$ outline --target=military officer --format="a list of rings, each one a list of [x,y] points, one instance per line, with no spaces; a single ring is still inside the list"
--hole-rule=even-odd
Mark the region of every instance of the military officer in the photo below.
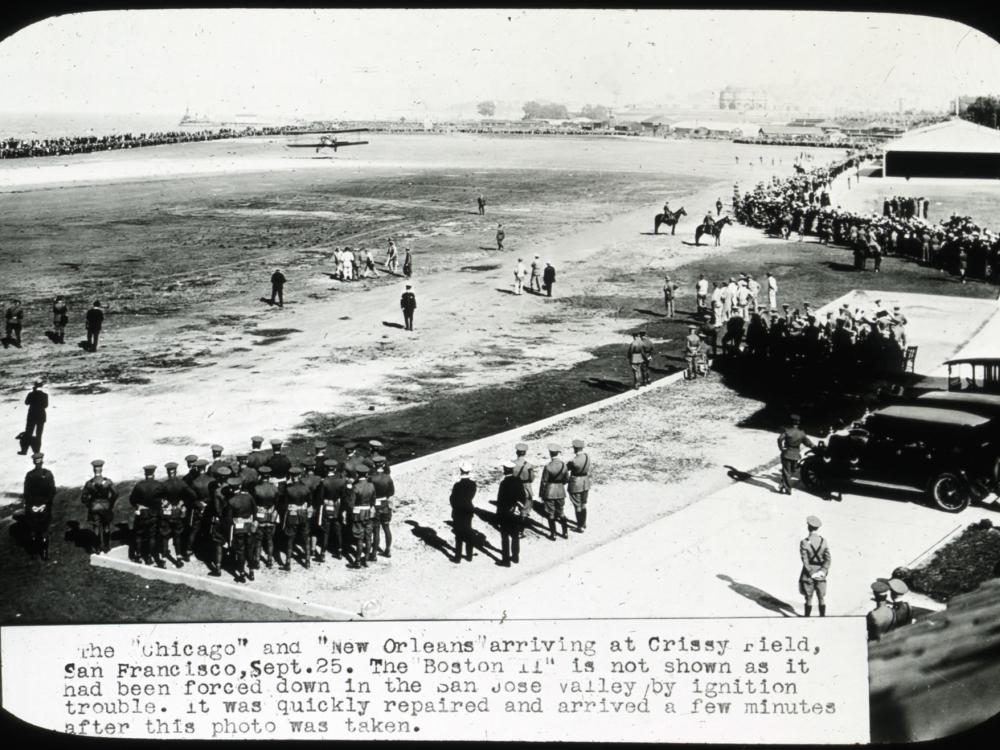
[[[322,441],[318,441],[314,443],[314,455],[313,459],[315,468],[315,474],[322,479],[327,475],[327,470],[326,461],[327,457],[325,452],[327,447],[326,443]]]
[[[373,533],[373,543],[372,558],[374,559],[380,551],[380,536],[384,536],[385,542],[385,548],[382,554],[387,558],[391,557],[392,534],[390,527],[393,511],[393,501],[395,490],[393,479],[386,471],[386,458],[378,453],[371,457],[375,465],[375,470],[370,480],[375,489],[376,506]]]
[[[309,489],[310,506],[314,509],[322,497],[321,485],[323,480],[317,475],[314,463],[314,459],[304,458],[301,465],[302,471],[300,482]]]
[[[801,457],[801,445],[813,447],[814,443],[799,426],[801,418],[796,413],[789,416],[790,424],[783,431],[779,437],[777,443],[780,451],[781,469],[781,476],[779,492],[791,495],[791,480]]]
[[[499,485],[496,504],[498,524],[501,537],[501,546],[502,560],[497,564],[505,567],[519,563],[521,520],[521,507],[524,501],[524,485],[514,473],[515,465],[510,461],[504,461],[502,465],[503,477]]]
[[[212,458],[208,471],[209,474],[218,477],[218,470],[224,466],[228,468],[235,474],[235,468],[232,462],[222,457],[223,451],[223,446],[215,444],[211,446]]]
[[[240,583],[254,580],[257,563],[252,553],[256,546],[254,538],[257,532],[255,520],[257,506],[252,496],[246,492],[242,478],[235,476],[228,479],[228,484],[232,489],[232,494],[227,505],[225,519],[229,534],[229,539],[235,570],[235,582]],[[249,560],[249,570],[246,568]]]
[[[178,569],[184,565],[182,559],[185,554],[185,518],[187,511],[196,501],[197,496],[191,486],[177,475],[178,463],[169,462],[164,465],[168,476],[162,483],[164,492],[158,529],[161,558],[169,558],[168,542],[172,540],[174,548],[174,556],[171,560]]]
[[[632,333],[633,339],[627,350],[627,360],[630,364],[633,377],[633,388],[638,390],[642,383],[642,372],[644,360],[644,354],[639,332]]]
[[[524,498],[521,508],[521,528],[519,536],[524,539],[525,530],[530,518],[534,500],[533,489],[533,484],[535,480],[535,467],[525,458],[529,447],[524,443],[519,443],[515,446],[516,456],[514,463],[514,476],[523,484]]]
[[[271,439],[272,455],[268,457],[267,463],[271,468],[272,472],[272,476],[279,484],[287,481],[291,462],[287,455],[282,453],[282,441],[279,439]]]
[[[802,566],[799,581],[800,593],[805,597],[804,616],[810,616],[812,611],[812,600],[814,593],[817,598],[820,616],[825,616],[826,612],[825,598],[827,586],[827,577],[831,563],[831,553],[826,540],[817,533],[822,521],[815,516],[810,516],[806,519],[808,531],[808,536],[800,542],[800,555]]]
[[[215,577],[221,577],[224,549],[229,546],[229,529],[226,523],[230,498],[235,494],[237,484],[230,481],[235,478],[229,466],[220,466],[216,472],[217,483],[213,501],[209,503],[209,538],[211,545],[211,556],[209,560],[209,575]]]
[[[247,458],[247,465],[255,470],[259,470],[261,466],[265,465],[268,460],[268,456],[262,448],[264,437],[257,435],[251,437],[251,449]]]
[[[189,484],[199,475],[195,464],[198,459],[198,456],[194,454],[190,454],[184,457],[187,468],[187,472],[183,478],[183,480]]]
[[[49,560],[49,528],[51,523],[53,503],[56,489],[52,472],[44,468],[44,453],[33,453],[32,458],[34,466],[25,476],[23,491],[25,507],[25,520],[29,531],[31,548],[29,552],[33,555],[36,548],[39,552],[42,560]]]
[[[162,483],[155,478],[156,465],[150,464],[143,467],[144,478],[133,487],[129,500],[134,509],[135,554],[145,565],[152,565],[154,556],[157,567],[165,567],[157,543],[157,533],[164,490]]]
[[[96,459],[91,462],[94,476],[84,484],[81,494],[81,502],[88,510],[88,522],[92,524],[97,537],[97,543],[92,552],[96,554],[110,552],[111,526],[114,516],[114,505],[118,498],[118,492],[113,482],[103,475],[104,460]]]
[[[569,471],[566,464],[559,456],[561,449],[557,444],[549,444],[548,449],[551,459],[542,470],[540,488],[540,497],[544,503],[550,534],[550,539],[554,540],[556,536],[556,521],[561,524],[563,538],[568,538],[568,523],[564,513],[564,508],[566,493],[566,485],[569,479]]]
[[[477,489],[476,483],[471,477],[471,467],[468,463],[464,463],[459,467],[460,475],[459,479],[453,486],[450,498],[453,527],[455,538],[455,555],[452,562],[460,563],[462,558],[463,545],[466,551],[465,559],[471,561],[473,554],[473,533],[472,522],[476,511],[473,502]]]
[[[375,519],[376,492],[374,486],[368,479],[369,470],[365,464],[358,463],[354,466],[357,477],[354,483],[353,490],[351,511],[352,515],[352,532],[355,547],[353,567],[367,567],[367,562],[375,562],[376,558],[373,546],[373,527]]]
[[[285,562],[281,570],[290,571],[295,543],[299,542],[303,549],[303,566],[308,569],[311,564],[312,545],[309,524],[313,491],[301,481],[303,470],[298,466],[292,466],[288,471],[288,481],[285,487],[282,506],[284,514],[284,524],[283,528],[286,538]]]
[[[343,553],[343,539],[341,529],[341,520],[342,508],[347,489],[347,481],[340,466],[336,460],[327,458],[324,463],[326,467],[326,475],[322,480],[320,491],[321,497],[316,516],[316,560],[320,563],[325,562],[325,557],[328,547],[331,531],[336,547],[333,556],[340,560]]]
[[[700,337],[697,332],[697,326],[689,325],[689,335],[685,339],[685,353],[687,365],[686,376],[688,380],[693,380],[697,377],[698,371],[697,367],[699,358],[701,355],[703,345]]]
[[[375,466],[374,459],[376,455],[382,456],[382,465],[385,474],[391,474],[391,467],[386,456],[386,452],[384,444],[380,441],[376,439],[372,439],[368,441],[369,450],[373,459],[373,463],[369,465],[373,470]]]
[[[278,519],[278,508],[279,494],[278,487],[271,482],[271,468],[265,464],[258,469],[259,481],[251,488],[250,493],[254,500],[256,508],[255,516],[258,530],[254,538],[254,548],[252,554],[255,568],[258,568],[262,549],[266,556],[264,560],[267,568],[271,568],[274,557],[273,540],[275,530]]]
[[[570,474],[567,490],[574,508],[576,517],[576,531],[581,533],[586,529],[587,513],[587,502],[591,485],[590,473],[591,469],[591,463],[588,455],[582,451],[585,446],[584,440],[576,439],[572,441],[575,456],[567,464]]]
[[[876,580],[871,586],[875,608],[866,615],[866,622],[869,641],[878,641],[893,628],[894,614],[893,609],[888,600],[891,588],[888,583],[883,580]]]
[[[194,467],[195,476],[188,482],[195,494],[195,500],[188,505],[186,524],[186,538],[184,546],[184,561],[188,563],[195,550],[195,545],[198,539],[205,531],[210,518],[209,506],[214,504],[216,494],[218,490],[218,481],[207,473],[209,463],[207,459],[201,458],[194,461]]]
[[[647,333],[644,329],[639,332],[639,341],[641,346],[642,356],[641,373],[643,386],[647,386],[651,384],[650,367],[653,356],[653,346],[651,340],[647,337]]]
[[[893,620],[892,629],[894,629],[912,624],[914,620],[911,607],[909,603],[902,598],[907,594],[909,590],[905,582],[897,578],[893,578],[888,581],[891,598],[891,606],[893,610]]]
[[[257,470],[248,465],[249,454],[245,453],[238,453],[236,456],[236,465],[234,471],[234,475],[242,481],[241,486],[245,492],[250,490],[259,480],[259,474]]]

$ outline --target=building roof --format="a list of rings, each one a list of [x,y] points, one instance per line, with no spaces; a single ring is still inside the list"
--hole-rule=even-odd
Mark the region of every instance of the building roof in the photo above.
[[[761,132],[767,135],[788,136],[800,136],[821,137],[824,135],[823,130],[817,127],[807,126],[777,126],[767,125],[760,128]]]
[[[960,119],[952,119],[909,131],[885,145],[885,151],[948,152],[981,153],[1000,153],[1000,131],[985,127]]]

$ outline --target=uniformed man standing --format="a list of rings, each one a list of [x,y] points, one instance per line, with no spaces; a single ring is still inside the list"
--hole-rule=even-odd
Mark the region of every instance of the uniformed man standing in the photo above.
[[[539,255],[535,254],[531,263],[530,270],[529,291],[542,292],[541,282],[542,262]]]
[[[644,329],[639,332],[639,339],[643,355],[641,372],[642,378],[642,385],[647,386],[651,384],[650,367],[653,356],[653,346]]]
[[[374,485],[368,480],[368,467],[360,462],[355,462],[353,472],[356,476],[351,495],[351,508],[352,534],[354,538],[354,562],[352,567],[368,567],[368,562],[375,562],[376,558],[373,549],[373,527],[375,520],[375,510],[376,494]]]
[[[300,481],[302,474],[302,468],[293,465],[288,471],[289,481],[285,487],[283,501],[284,521],[283,528],[286,538],[286,558],[281,570],[290,571],[295,543],[299,542],[304,550],[303,566],[309,569],[312,552],[312,541],[309,528],[310,522],[312,491]]]
[[[559,456],[561,449],[558,445],[550,444],[548,448],[550,460],[542,470],[540,485],[540,497],[544,504],[550,533],[550,539],[554,540],[556,536],[556,521],[561,524],[563,538],[568,538],[568,523],[564,513],[564,509],[566,493],[566,485],[569,480],[569,471],[567,465]]]
[[[327,447],[326,443],[322,441],[316,441],[314,444],[314,451],[313,462],[315,474],[322,479],[326,477],[328,469],[326,463],[327,457],[325,452]]]
[[[143,467],[144,478],[133,487],[129,500],[134,509],[134,517],[135,551],[137,558],[147,565],[152,565],[154,554],[157,567],[165,567],[157,542],[157,534],[164,490],[162,483],[155,478],[156,466],[151,464]]]
[[[644,358],[643,347],[639,333],[632,333],[633,339],[627,350],[627,360],[631,367],[633,378],[633,388],[638,390],[642,383],[642,374]]]
[[[36,453],[31,456],[34,466],[25,476],[23,491],[25,507],[25,520],[30,536],[30,546],[29,553],[33,555],[35,550],[39,551],[42,560],[49,560],[49,529],[51,522],[54,498],[56,489],[53,474],[43,466],[44,454]]]
[[[502,224],[498,224],[498,228],[496,234],[496,239],[498,251],[503,251],[503,244],[505,237],[505,233],[503,229]]]
[[[118,498],[118,494],[114,483],[103,475],[104,460],[96,459],[91,462],[94,476],[84,484],[81,494],[81,502],[87,508],[88,522],[93,526],[97,539],[96,547],[92,550],[92,554],[106,553],[110,551],[111,526],[114,516],[114,505]]]
[[[238,453],[236,456],[235,476],[241,479],[241,486],[244,491],[249,491],[259,480],[259,474],[257,470],[248,466],[249,455],[246,453]]]
[[[801,445],[813,447],[814,443],[799,426],[801,418],[796,414],[792,414],[789,419],[790,425],[783,430],[777,441],[780,452],[781,470],[781,477],[779,489],[779,493],[791,495],[791,480],[801,457]]]
[[[229,543],[231,548],[235,570],[235,582],[240,583],[254,580],[257,563],[252,554],[255,547],[254,538],[257,530],[255,520],[257,506],[252,496],[245,491],[241,477],[235,476],[227,481],[233,490],[225,512],[225,520],[229,535]],[[246,569],[249,560],[249,570]]]
[[[237,485],[229,480],[234,479],[230,468],[224,466],[217,469],[217,490],[208,510],[209,518],[209,538],[211,546],[211,556],[209,562],[209,575],[215,577],[221,577],[223,561],[224,549],[230,546],[230,530],[226,522],[228,512],[229,500],[235,493]]]
[[[332,532],[336,548],[332,555],[339,560],[343,553],[343,541],[340,520],[347,488],[347,481],[337,461],[333,459],[325,459],[326,475],[321,482],[321,501],[319,505],[316,520],[317,544],[316,543],[317,562],[323,563],[328,548],[330,533]]]
[[[382,554],[387,558],[391,557],[392,534],[390,528],[393,512],[393,501],[395,490],[393,479],[386,471],[386,460],[384,456],[377,454],[372,457],[375,465],[375,470],[370,481],[375,489],[376,506],[375,511],[373,547],[373,557],[380,553],[380,536],[384,536],[385,542],[385,548]]]
[[[215,504],[215,500],[218,489],[218,481],[207,473],[209,463],[207,459],[201,458],[194,461],[194,470],[197,474],[189,483],[195,494],[195,501],[188,507],[186,530],[185,552],[184,561],[189,563],[191,555],[195,553],[195,546],[199,538],[208,531],[208,527],[211,517],[211,509]]]
[[[909,603],[902,598],[907,594],[909,590],[905,582],[897,578],[893,578],[888,581],[891,597],[891,604],[893,611],[893,620],[892,629],[896,629],[902,627],[912,624],[914,620],[911,607]]]
[[[169,462],[164,465],[168,476],[162,483],[164,493],[159,524],[160,555],[164,558],[170,558],[168,542],[172,541],[174,548],[173,564],[178,568],[183,566],[182,559],[185,555],[185,519],[188,509],[193,505],[197,498],[196,494],[187,482],[177,476],[178,463]]]
[[[279,439],[271,439],[272,455],[268,457],[267,464],[272,469],[272,477],[280,484],[286,481],[291,467],[291,461],[288,456],[282,453],[282,441]]]
[[[4,347],[9,342],[20,348],[24,313],[20,301],[15,298],[5,312],[5,338]]]
[[[274,557],[273,540],[278,517],[279,490],[277,486],[271,483],[271,468],[265,464],[259,468],[259,482],[249,491],[255,501],[256,511],[257,532],[254,539],[254,549],[252,553],[252,557],[255,563],[254,567],[259,567],[262,549],[266,555],[264,559],[266,567],[271,569]]]
[[[91,352],[96,352],[100,335],[105,317],[99,301],[95,301],[90,309],[86,312],[85,319],[87,346]]]
[[[591,486],[590,472],[591,464],[588,454],[582,452],[585,445],[584,440],[576,439],[572,441],[575,456],[567,464],[570,474],[568,485],[568,491],[576,514],[576,531],[581,533],[586,529],[587,515],[587,503]]]
[[[524,497],[521,509],[521,519],[520,538],[524,538],[526,528],[530,520],[534,500],[533,485],[535,478],[535,467],[525,458],[528,450],[528,445],[524,443],[518,443],[515,447],[516,455],[513,474],[522,484]]]
[[[259,470],[261,466],[267,464],[268,460],[268,455],[262,448],[264,438],[260,436],[251,436],[251,450],[247,457],[247,465],[254,470]]]
[[[277,297],[277,303],[279,307],[283,308],[283,288],[287,280],[280,270],[277,268],[271,277],[272,292],[271,293],[270,304],[273,306]]]
[[[703,345],[696,326],[692,325],[689,328],[689,333],[685,340],[685,355],[687,366],[685,377],[689,380],[694,380],[698,374],[698,362],[702,354]]]
[[[453,559],[453,563],[461,563],[462,553],[464,547],[466,560],[471,561],[473,556],[473,533],[472,522],[476,511],[473,502],[477,489],[476,483],[471,477],[471,466],[467,463],[463,463],[460,467],[460,476],[458,481],[454,483],[450,497],[453,527],[455,538],[455,555]]]
[[[208,471],[209,474],[218,478],[218,470],[223,467],[229,468],[231,472],[234,472],[234,467],[230,461],[222,457],[224,448],[221,445],[215,444],[211,446],[212,459]]]
[[[47,418],[47,410],[49,403],[48,395],[41,388],[44,383],[43,379],[36,379],[33,384],[33,389],[26,395],[25,404],[28,408],[25,429],[19,436],[20,446],[19,455],[26,455],[29,447],[36,453],[40,452],[42,436]]]
[[[808,536],[800,542],[800,555],[802,566],[799,581],[800,593],[805,597],[804,612],[807,617],[811,615],[813,594],[817,598],[820,616],[825,616],[826,612],[825,598],[827,587],[827,577],[831,563],[830,549],[825,539],[817,533],[822,523],[816,516],[810,516],[806,519],[808,531]]]
[[[547,261],[543,270],[543,287],[548,297],[552,297],[552,293],[555,281],[556,281],[556,269]]]
[[[893,628],[894,614],[893,609],[888,600],[890,589],[888,583],[883,580],[876,580],[871,586],[875,608],[866,615],[866,622],[869,641],[878,641]]]
[[[322,479],[316,473],[315,468],[314,459],[304,458],[302,462],[302,474],[300,478],[301,483],[306,486],[309,491],[310,503],[314,509],[322,497],[321,490]]]
[[[198,460],[198,456],[194,454],[190,454],[184,457],[187,468],[187,472],[183,478],[183,481],[190,485],[198,475],[199,473],[195,464]]]
[[[504,475],[499,485],[496,504],[498,524],[501,537],[501,546],[502,560],[497,564],[508,568],[513,563],[517,564],[519,560],[521,524],[521,507],[525,500],[523,483],[514,475],[515,464],[510,461],[504,461],[502,465]]]
[[[401,295],[400,306],[403,312],[404,320],[404,326],[405,330],[413,331],[413,318],[414,312],[417,306],[415,295],[412,290],[412,285],[406,283],[404,293]]]
[[[53,331],[56,342],[61,344],[65,344],[65,328],[68,322],[68,307],[61,294],[55,298],[53,305]]]

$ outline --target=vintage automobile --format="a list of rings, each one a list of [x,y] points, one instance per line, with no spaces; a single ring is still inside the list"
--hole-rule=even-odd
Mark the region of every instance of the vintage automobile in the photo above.
[[[893,405],[875,412],[849,430],[833,434],[828,441],[822,441],[806,455],[801,464],[801,479],[809,490],[823,492],[858,484],[889,488],[902,488],[924,492],[936,507],[946,512],[957,513],[996,490],[1000,455],[1000,442],[996,437],[996,418],[960,409],[918,404]]]
[[[949,360],[945,363],[948,368],[948,390],[958,392],[974,392],[1000,394],[1000,358],[992,357],[966,357]]]

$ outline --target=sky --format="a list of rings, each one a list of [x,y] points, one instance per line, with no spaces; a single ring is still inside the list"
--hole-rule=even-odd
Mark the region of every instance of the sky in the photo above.
[[[391,116],[397,112],[433,114],[483,100],[522,102],[533,99],[580,105],[590,103],[618,107],[732,85],[774,87],[811,97],[838,97],[894,109],[900,97],[910,106],[942,106],[959,94],[1000,93],[1000,44],[976,30],[948,20],[903,15],[817,12],[561,10],[152,10],[96,12],[62,16],[39,22],[0,42],[0,112],[157,113],[253,113],[337,117]]]

